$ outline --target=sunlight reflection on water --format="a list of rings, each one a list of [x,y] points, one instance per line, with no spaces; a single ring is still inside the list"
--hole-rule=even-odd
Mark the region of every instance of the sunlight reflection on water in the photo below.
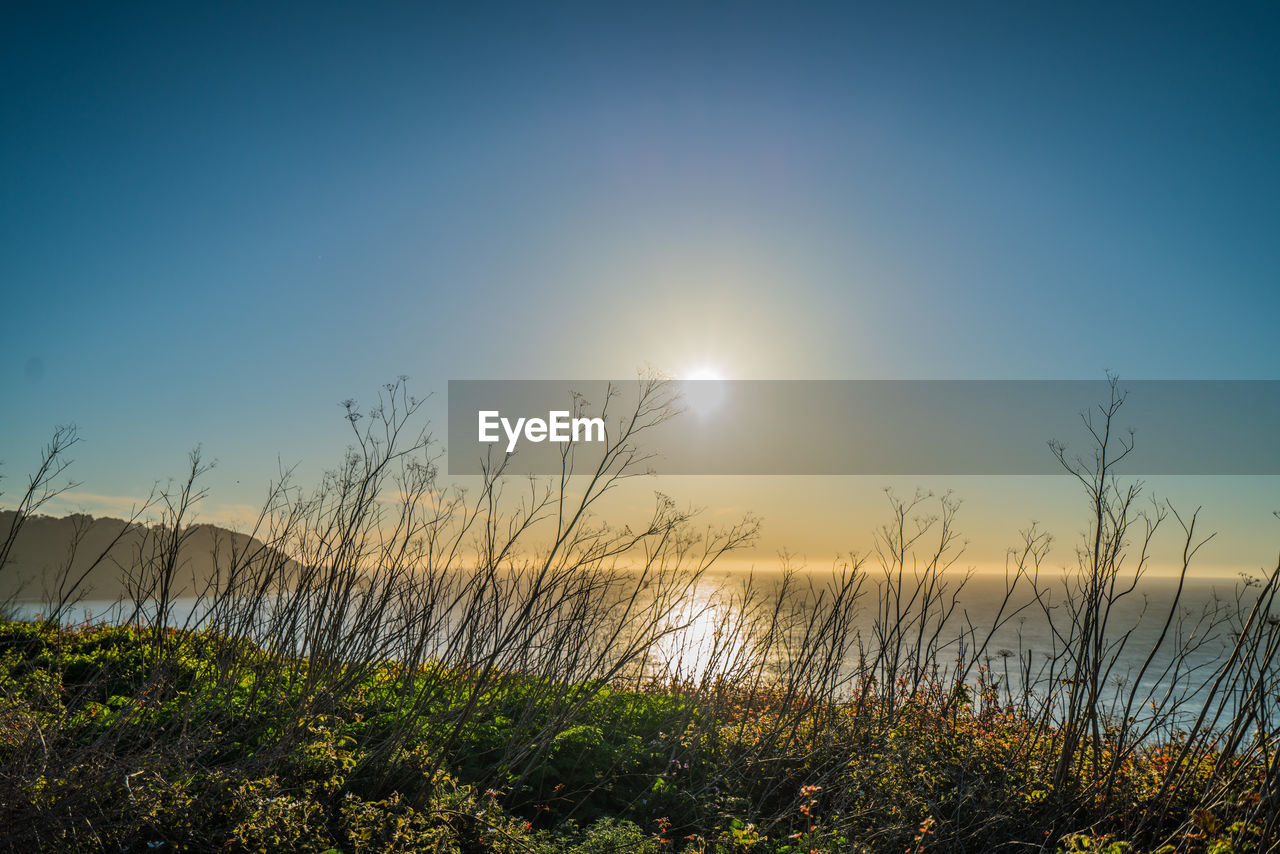
[[[775,609],[775,598],[784,581],[779,572],[756,573],[750,581],[741,573],[706,574],[667,617],[644,663],[645,675],[690,684],[706,683],[721,677],[742,678],[744,674],[778,675],[796,666],[798,630],[813,614],[813,605],[830,576],[814,572],[795,575],[789,609]],[[1047,613],[1062,625],[1066,617],[1059,594],[1040,605],[1027,594],[1013,600],[1010,608],[1024,608],[993,633],[967,680],[973,683],[981,666],[1009,696],[1017,696],[1028,683],[1035,688],[1049,668],[1061,664],[1062,652]],[[1111,616],[1114,636],[1129,632],[1128,648],[1108,675],[1110,689],[1129,685],[1162,630],[1176,586],[1171,578],[1147,578],[1134,594],[1118,603]],[[939,673],[946,675],[962,651],[972,656],[974,641],[985,638],[1004,594],[1004,576],[977,574],[959,592],[957,609],[943,626],[926,625],[927,632],[937,632]],[[865,666],[877,648],[876,615],[884,599],[873,570],[850,613],[847,636],[826,652],[837,655],[840,672],[850,678]],[[1177,678],[1192,698],[1229,655],[1232,637],[1221,625],[1189,653]],[[1187,641],[1199,615],[1216,601],[1231,599],[1235,583],[1225,579],[1189,579],[1183,592],[1180,616],[1187,620],[1180,641]],[[63,623],[105,623],[125,620],[134,609],[116,601],[83,601],[68,612]],[[1166,669],[1174,654],[1172,645],[1155,657],[1138,686],[1158,696],[1170,677]],[[168,624],[178,626],[199,621],[195,599],[175,599]],[[19,617],[31,619],[44,613],[40,604],[19,604],[16,609]],[[142,613],[139,623],[153,622],[154,614]],[[967,626],[970,637],[962,643],[960,636]]]

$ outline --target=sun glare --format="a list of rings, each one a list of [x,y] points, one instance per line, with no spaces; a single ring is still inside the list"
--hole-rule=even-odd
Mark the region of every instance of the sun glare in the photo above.
[[[713,415],[722,405],[727,393],[726,375],[716,364],[703,362],[685,370],[682,374],[682,396],[690,411],[703,418]]]
[[[724,372],[714,365],[703,363],[685,371],[681,379],[693,381],[720,381],[725,379]]]

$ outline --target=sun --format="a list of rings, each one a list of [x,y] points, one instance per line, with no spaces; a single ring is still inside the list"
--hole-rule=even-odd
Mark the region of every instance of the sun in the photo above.
[[[692,381],[722,381],[726,378],[725,374],[718,366],[708,363],[701,363],[683,372],[681,379]]]
[[[705,362],[696,365],[683,372],[680,378],[680,389],[681,397],[688,409],[701,419],[713,416],[725,401],[728,390],[728,384],[725,372],[713,363]]]

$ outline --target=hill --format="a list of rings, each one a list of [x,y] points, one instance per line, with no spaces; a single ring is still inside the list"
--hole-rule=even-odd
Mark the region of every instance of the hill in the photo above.
[[[57,597],[64,578],[84,579],[75,590],[78,599],[115,599],[128,593],[131,574],[156,546],[155,529],[145,525],[131,525],[122,519],[76,514],[63,517],[33,515],[22,525],[7,563],[0,570],[0,602],[11,601],[43,602]],[[175,582],[180,585],[175,595],[188,595],[203,587],[214,576],[219,565],[225,566],[232,552],[261,546],[255,539],[213,524],[192,525],[179,553],[180,569]],[[7,535],[14,521],[15,511],[0,511],[0,542]]]

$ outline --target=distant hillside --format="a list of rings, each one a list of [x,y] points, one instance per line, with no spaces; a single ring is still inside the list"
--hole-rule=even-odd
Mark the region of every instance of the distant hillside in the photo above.
[[[71,578],[77,578],[87,570],[126,526],[126,521],[114,518],[75,514],[67,517],[34,516],[27,520],[19,534],[8,563],[0,569],[0,600],[45,601],[55,594],[62,572],[71,560]],[[193,527],[181,553],[182,567],[178,574],[179,595],[193,591],[213,576],[216,552],[224,566],[233,548],[239,550],[259,545],[255,539],[214,525],[200,524]],[[79,599],[114,599],[126,592],[124,568],[137,566],[140,552],[147,547],[148,529],[140,524],[124,534],[99,565],[88,574],[78,591]],[[7,535],[15,515],[14,511],[0,511],[0,541]],[[80,540],[73,557],[71,553],[78,536]]]

